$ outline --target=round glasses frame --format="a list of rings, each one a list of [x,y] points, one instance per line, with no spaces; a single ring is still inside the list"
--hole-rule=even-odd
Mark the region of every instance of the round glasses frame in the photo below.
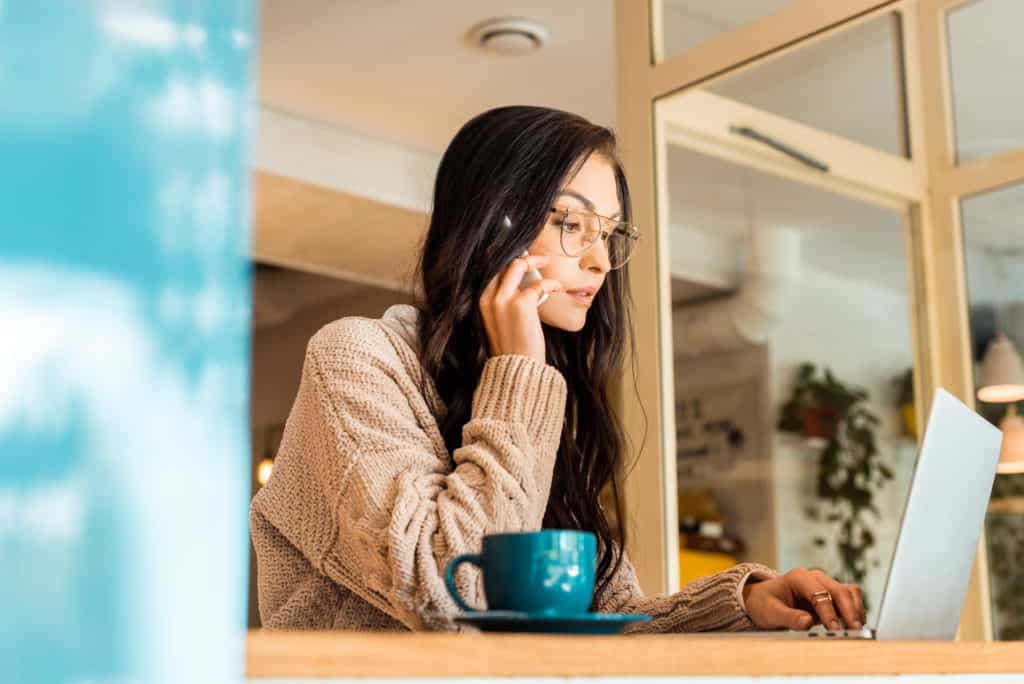
[[[562,215],[562,225],[556,226],[559,230],[560,247],[567,256],[574,257],[582,256],[598,242],[598,237],[606,239],[613,234],[619,235],[627,247],[625,257],[621,263],[611,264],[612,258],[609,250],[609,261],[611,270],[621,269],[630,259],[640,238],[640,231],[635,225],[588,211],[575,209],[551,207],[550,214]],[[564,227],[565,219],[571,214],[576,214],[596,217],[601,225],[601,229],[595,233],[594,237],[586,241],[582,249],[574,253],[566,247],[566,237],[567,233]],[[614,227],[608,229],[609,224]]]

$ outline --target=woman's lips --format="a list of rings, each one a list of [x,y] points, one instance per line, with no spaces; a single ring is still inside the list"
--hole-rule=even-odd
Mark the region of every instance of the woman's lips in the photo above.
[[[565,292],[575,304],[589,308],[593,302],[593,295],[575,294],[571,292]]]

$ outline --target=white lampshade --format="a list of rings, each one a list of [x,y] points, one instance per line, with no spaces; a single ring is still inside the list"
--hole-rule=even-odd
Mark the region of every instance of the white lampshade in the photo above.
[[[991,342],[982,360],[981,381],[977,394],[980,400],[991,403],[1016,401],[1024,399],[1024,364],[1012,341],[1000,331]]]
[[[1011,405],[1007,414],[1001,422],[1000,427],[1003,432],[1003,441],[997,471],[1001,474],[1011,474],[1024,473],[1024,419],[1017,415],[1015,405]]]

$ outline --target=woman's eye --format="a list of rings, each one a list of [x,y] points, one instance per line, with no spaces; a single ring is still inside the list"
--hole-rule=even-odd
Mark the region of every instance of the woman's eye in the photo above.
[[[563,221],[561,224],[562,229],[568,232],[574,232],[580,229],[580,224],[576,222],[570,221]]]

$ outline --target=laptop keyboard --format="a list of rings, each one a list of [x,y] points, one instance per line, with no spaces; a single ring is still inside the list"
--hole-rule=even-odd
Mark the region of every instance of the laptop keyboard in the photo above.
[[[824,625],[818,624],[808,630],[807,636],[811,638],[820,638],[824,639],[833,638],[871,638],[871,633],[869,629],[853,630],[849,630],[843,629],[834,631],[826,629]]]

